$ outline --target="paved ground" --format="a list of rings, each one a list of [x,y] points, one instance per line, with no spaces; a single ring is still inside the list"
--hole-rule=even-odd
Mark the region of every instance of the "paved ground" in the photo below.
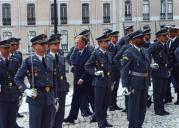
[[[166,116],[159,116],[155,115],[153,109],[153,104],[147,111],[145,121],[143,125],[143,128],[179,128],[179,106],[175,106],[172,102],[171,104],[167,104],[165,107],[168,112],[170,112],[170,115]],[[108,121],[115,126],[113,127],[115,128],[127,128],[128,124],[128,122],[126,119],[126,114],[120,111],[117,111],[113,112],[108,112]],[[84,118],[80,116],[80,114],[79,112],[79,117],[75,124],[73,125],[68,124],[64,124],[64,128],[96,128],[98,124],[94,123],[89,123],[90,117],[88,117]],[[23,104],[21,108],[20,107],[20,112],[24,114],[25,117],[21,119],[18,119],[19,126],[20,125],[25,127],[23,128],[28,128],[28,106],[24,101]],[[71,101],[72,89],[71,90],[67,96],[66,111],[66,117],[69,113],[70,105]],[[118,104],[119,105],[122,107],[124,106],[124,98],[125,97],[121,96],[121,89],[119,89]],[[176,97],[176,96],[177,95],[173,94],[174,97]],[[173,99],[175,100],[177,98]],[[152,92],[151,90],[150,93]],[[71,75],[70,76],[71,78]]]

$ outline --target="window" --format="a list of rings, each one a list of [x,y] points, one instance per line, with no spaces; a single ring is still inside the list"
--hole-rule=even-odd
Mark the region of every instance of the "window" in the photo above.
[[[54,17],[55,19],[54,14],[54,4],[51,4],[51,24],[54,24]],[[57,12],[57,25],[58,23],[58,11]],[[57,5],[57,10],[58,10],[58,6]]]
[[[104,3],[103,6],[103,23],[110,23],[110,3]]]
[[[3,3],[5,4],[2,4],[2,19],[3,25],[11,25],[11,5],[7,3]]]
[[[149,20],[150,16],[150,9],[149,0],[143,0],[143,20]]]
[[[67,4],[64,3],[60,5],[60,16],[61,24],[67,24]]]
[[[161,8],[160,19],[165,19],[166,17],[166,1],[165,0],[161,0]]]
[[[12,32],[8,31],[4,31],[3,34],[3,38],[4,40],[8,39],[12,37]]]
[[[82,23],[85,24],[89,24],[89,4],[88,3],[84,3],[83,5],[82,3]]]
[[[167,15],[168,19],[173,19],[173,0],[168,0],[167,3]]]
[[[31,44],[30,40],[34,37],[36,36],[36,31],[29,31],[28,34],[28,52],[32,52],[30,51],[31,49]]]
[[[61,47],[64,52],[68,52],[68,31],[66,30],[62,30],[61,33],[61,41],[60,41],[61,43]]]
[[[30,3],[28,4],[27,5],[27,25],[35,25],[36,24],[35,13],[35,4]]]
[[[125,20],[132,20],[132,4],[130,0],[126,0],[125,3]]]

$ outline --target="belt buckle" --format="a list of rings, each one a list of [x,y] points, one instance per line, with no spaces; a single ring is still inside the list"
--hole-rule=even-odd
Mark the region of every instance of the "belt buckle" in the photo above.
[[[48,87],[45,87],[45,91],[48,93],[50,91],[50,87],[46,86]]]
[[[110,72],[107,72],[107,76],[110,76]]]
[[[9,88],[13,87],[12,86],[12,82],[9,82]]]

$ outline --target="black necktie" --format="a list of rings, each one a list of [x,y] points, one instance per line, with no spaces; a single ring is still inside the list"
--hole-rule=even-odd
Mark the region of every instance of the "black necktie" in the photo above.
[[[5,59],[6,67],[9,67],[9,60],[7,58]]]
[[[116,45],[115,48],[115,54],[116,54],[118,49]]]
[[[55,54],[55,59],[58,64],[58,56],[59,55]]]
[[[140,53],[142,56],[143,60],[145,60],[145,56],[142,50],[143,49],[140,49]]]
[[[45,57],[42,57],[42,63],[45,68],[46,68],[46,66]]]

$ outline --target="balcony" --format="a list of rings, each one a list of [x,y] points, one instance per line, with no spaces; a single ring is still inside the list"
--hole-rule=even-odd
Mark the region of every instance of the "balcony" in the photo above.
[[[130,14],[125,14],[125,20],[127,21],[131,21],[132,19],[132,15]]]
[[[173,13],[167,13],[167,18],[169,19],[173,19]]]
[[[3,25],[11,25],[11,18],[3,18],[2,21],[3,21]]]
[[[82,17],[82,24],[89,24],[89,17]]]
[[[35,18],[27,18],[27,25],[35,25],[36,23],[36,22]]]
[[[165,20],[166,18],[166,14],[164,13],[160,13],[160,18],[161,20]]]
[[[67,17],[61,17],[60,20],[61,20],[61,24],[67,24]]]
[[[148,20],[146,21],[150,20],[150,14],[148,13],[144,14],[143,15],[143,20]]]
[[[104,16],[103,19],[103,23],[110,23],[110,16]]]

